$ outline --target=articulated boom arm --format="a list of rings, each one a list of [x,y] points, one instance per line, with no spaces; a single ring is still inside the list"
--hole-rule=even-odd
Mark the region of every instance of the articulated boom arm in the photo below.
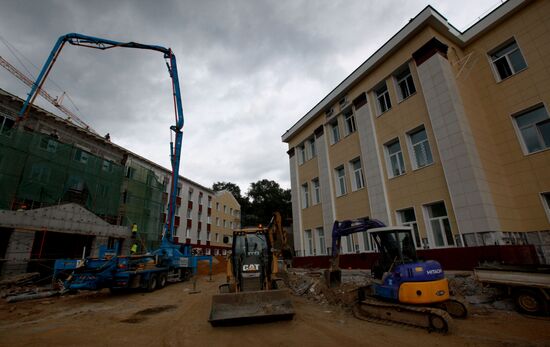
[[[180,89],[177,69],[176,58],[171,49],[155,45],[150,45],[133,42],[121,42],[84,35],[76,33],[71,33],[59,37],[31,90],[19,114],[18,121],[27,116],[29,111],[45,80],[63,47],[66,42],[73,45],[104,50],[116,47],[122,47],[157,51],[163,53],[172,82],[175,113],[175,124],[169,128],[175,133],[175,144],[170,142],[170,156],[172,168],[172,175],[171,190],[166,223],[163,233],[163,243],[168,235],[170,242],[173,238],[177,190],[178,184],[180,160],[182,140],[182,130],[184,123],[184,119]]]
[[[382,222],[376,219],[369,219],[369,216],[364,218],[356,219],[352,220],[336,221],[334,223],[332,233],[332,250],[331,267],[338,267],[338,262],[340,251],[341,239],[343,236],[347,236],[354,233],[367,231],[367,230],[375,228],[385,227],[386,225]]]

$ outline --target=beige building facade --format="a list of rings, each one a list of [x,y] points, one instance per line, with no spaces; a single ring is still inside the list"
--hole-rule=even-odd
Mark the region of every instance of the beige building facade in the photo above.
[[[281,137],[289,146],[295,248],[298,255],[323,255],[330,252],[331,232],[334,221],[369,216],[390,225],[408,225],[414,228],[416,248],[437,248],[502,244],[535,244],[543,262],[548,255],[550,229],[550,2],[509,0],[463,32],[459,32],[439,13],[429,6],[423,10],[287,131]],[[343,243],[343,253],[373,252],[373,244],[366,233],[349,236]]]
[[[211,245],[214,246],[230,247],[232,243],[232,234],[234,229],[239,229],[241,226],[241,219],[240,206],[232,193],[226,190],[215,192],[215,201],[212,207],[212,232]],[[224,256],[226,250],[222,249]]]

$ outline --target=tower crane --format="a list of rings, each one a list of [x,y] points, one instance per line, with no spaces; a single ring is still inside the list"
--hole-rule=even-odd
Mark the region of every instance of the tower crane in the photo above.
[[[93,129],[75,114],[70,110],[60,103],[65,95],[65,91],[60,98],[56,98],[52,97],[48,92],[41,88],[38,92],[41,96],[49,102],[66,115],[68,120],[81,127],[89,131],[96,133],[94,129]],[[34,83],[32,80],[1,56],[0,57],[0,66],[4,67],[5,69],[22,82],[29,87],[32,87]]]

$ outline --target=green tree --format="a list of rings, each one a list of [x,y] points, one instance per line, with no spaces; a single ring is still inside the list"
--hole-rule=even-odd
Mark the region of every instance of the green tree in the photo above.
[[[291,217],[291,195],[290,190],[281,188],[279,184],[272,180],[263,179],[251,184],[246,196],[250,202],[250,212],[247,218],[248,225],[265,224],[269,222],[274,211],[278,211],[283,215],[283,219]]]

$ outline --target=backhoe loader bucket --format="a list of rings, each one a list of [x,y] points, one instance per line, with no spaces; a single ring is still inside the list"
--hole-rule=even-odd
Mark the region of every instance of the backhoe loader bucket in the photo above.
[[[295,314],[289,293],[285,288],[280,290],[258,291],[241,292],[235,293],[220,294],[212,296],[212,306],[209,321],[212,326],[227,325],[234,325],[281,320],[291,320]]]

